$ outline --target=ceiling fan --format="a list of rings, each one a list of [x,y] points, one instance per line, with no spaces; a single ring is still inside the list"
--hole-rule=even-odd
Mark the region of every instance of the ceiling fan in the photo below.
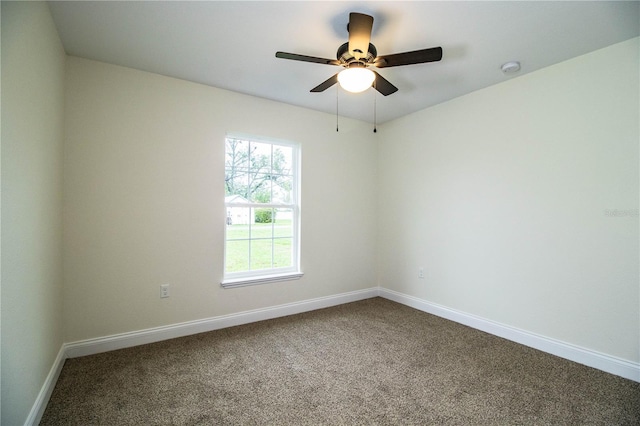
[[[442,48],[438,47],[381,56],[377,56],[377,51],[374,45],[370,43],[371,32],[374,18],[368,15],[352,12],[349,16],[349,23],[347,28],[349,33],[349,41],[338,48],[336,60],[322,58],[277,51],[275,57],[286,59],[330,65],[341,66],[345,69],[313,88],[310,92],[321,92],[338,83],[346,90],[356,93],[363,91],[372,86],[379,92],[386,96],[396,92],[399,89],[375,71],[370,67],[383,68],[439,61],[442,59]]]

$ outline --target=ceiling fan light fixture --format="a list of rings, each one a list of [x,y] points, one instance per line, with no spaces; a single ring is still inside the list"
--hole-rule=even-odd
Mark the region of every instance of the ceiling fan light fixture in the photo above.
[[[337,77],[339,83],[342,88],[353,93],[359,93],[371,87],[375,79],[375,75],[373,71],[363,67],[355,67],[353,68],[348,68],[340,72]]]

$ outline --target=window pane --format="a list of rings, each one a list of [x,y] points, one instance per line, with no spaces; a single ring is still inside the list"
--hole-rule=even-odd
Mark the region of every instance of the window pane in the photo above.
[[[293,196],[292,189],[292,183],[293,181],[291,176],[282,176],[274,175],[273,190],[273,194],[272,203],[291,204]]]
[[[235,139],[231,139],[227,138],[225,148],[225,168],[230,171],[247,171],[249,167],[249,142]]]
[[[266,143],[254,142],[250,142],[250,168],[253,173],[260,173],[271,174],[271,144]]]
[[[225,175],[225,182],[226,186],[225,191],[226,199],[225,197],[225,202],[246,202],[246,196],[248,188],[249,182],[249,175],[245,172],[236,172],[232,174],[227,172]],[[242,197],[240,199],[236,198],[230,198],[230,196]]]
[[[271,203],[271,175],[264,173],[257,173],[251,175],[251,179],[249,191],[249,201],[255,203]]]
[[[256,240],[251,239],[251,261],[250,270],[267,269],[272,267],[272,239]]]
[[[275,209],[276,211],[275,215],[274,230],[274,237],[293,237],[293,209]]]
[[[253,213],[249,207],[233,207],[227,207],[227,217],[226,222],[228,226],[227,231],[227,238],[233,239],[242,238],[249,238],[248,229],[248,225],[254,222],[253,217]],[[245,231],[247,235],[237,236],[236,231],[238,232],[241,230]],[[246,225],[243,227],[236,225]],[[228,233],[232,230],[232,234]]]
[[[273,213],[272,209],[254,209],[255,223],[251,225],[251,238],[255,239],[258,238],[272,238],[273,234],[273,225],[271,219]]]
[[[237,241],[227,240],[226,245],[226,259],[225,272],[232,272],[245,271],[249,269],[249,240],[241,240]]]
[[[292,238],[275,238],[274,241],[274,267],[288,267],[293,265]]]
[[[275,145],[273,152],[273,168],[272,172],[276,174],[291,176],[293,169],[292,164],[292,154],[293,150],[291,147],[279,146]]]

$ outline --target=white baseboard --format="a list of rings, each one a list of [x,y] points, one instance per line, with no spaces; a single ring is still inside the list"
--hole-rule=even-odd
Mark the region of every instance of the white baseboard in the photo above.
[[[25,426],[30,426],[39,424],[55,386],[64,364],[66,358],[64,345],[62,345],[47,376],[43,385],[25,422]]]
[[[65,352],[67,358],[72,358],[151,343],[239,325],[301,313],[366,299],[378,296],[378,287],[286,304],[200,320],[181,323],[132,332],[68,343],[64,345]]]
[[[492,334],[547,353],[635,381],[640,383],[640,363],[631,362],[598,352],[539,335],[449,308],[421,299],[381,287],[378,294],[382,297],[434,315]]]

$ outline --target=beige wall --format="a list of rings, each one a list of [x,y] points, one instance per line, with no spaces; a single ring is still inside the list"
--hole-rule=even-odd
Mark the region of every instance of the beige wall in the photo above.
[[[206,318],[373,287],[377,284],[375,272],[377,147],[371,125],[342,118],[339,134],[335,130],[335,116],[166,77],[69,56],[67,64],[67,96],[64,177],[65,198],[64,209],[65,342],[69,342]],[[302,155],[302,269],[305,275],[301,280],[224,290],[220,286],[223,270],[223,244],[225,221],[224,194],[224,139],[226,131],[300,142]],[[171,298],[159,299],[159,286],[165,283],[171,284]]]
[[[640,361],[639,236],[638,217],[639,197],[639,131],[638,42],[636,38],[494,86],[397,120],[381,127],[379,218],[389,218],[401,213],[395,220],[381,220],[379,231],[379,285],[453,309],[634,362]],[[425,266],[426,279],[418,279],[418,267]],[[607,216],[607,210],[616,210],[625,216]]]
[[[2,22],[2,142],[1,275],[2,280],[1,319],[2,330],[1,337],[1,424],[16,425],[24,423],[63,343],[62,320],[62,161],[65,56],[46,3],[1,2]]]

